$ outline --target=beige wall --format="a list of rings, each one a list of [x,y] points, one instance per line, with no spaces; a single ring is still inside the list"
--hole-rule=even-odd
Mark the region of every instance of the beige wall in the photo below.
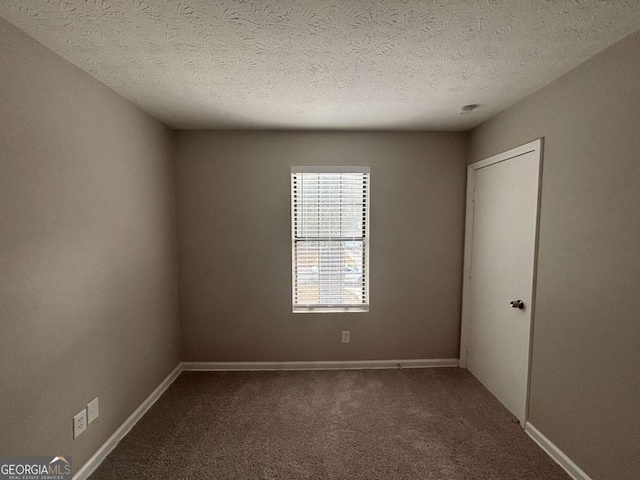
[[[536,310],[534,333],[530,422],[595,479],[637,479],[640,472],[640,202],[640,32],[616,44],[546,87],[472,131],[469,158],[476,161],[539,137],[545,137]]]
[[[183,361],[272,361],[439,358],[458,357],[464,210],[466,133],[203,132],[177,131],[178,217]],[[371,165],[371,198],[370,289],[371,305],[369,313],[323,314],[292,314],[291,296],[290,169],[294,165]],[[351,344],[341,345],[341,330],[351,330]]]
[[[179,362],[179,333],[172,133],[152,118],[0,18],[0,455],[71,455],[77,470]],[[77,439],[72,441],[72,417],[97,395],[100,400],[100,417]]]

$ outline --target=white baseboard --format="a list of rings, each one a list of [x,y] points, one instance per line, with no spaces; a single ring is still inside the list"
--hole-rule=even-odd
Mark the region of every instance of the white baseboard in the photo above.
[[[376,360],[354,361],[307,361],[285,362],[183,362],[183,370],[188,371],[269,371],[292,370],[341,370],[364,369],[386,369],[409,368],[450,367],[457,367],[460,360],[456,359],[420,359],[398,360]]]
[[[587,474],[554,444],[530,423],[526,421],[525,431],[539,446],[575,480],[593,480]]]
[[[143,416],[180,374],[182,370],[182,364],[179,364],[162,382],[124,422],[98,450],[78,471],[73,477],[73,480],[86,480],[97,468],[118,444],[129,432],[132,428]]]

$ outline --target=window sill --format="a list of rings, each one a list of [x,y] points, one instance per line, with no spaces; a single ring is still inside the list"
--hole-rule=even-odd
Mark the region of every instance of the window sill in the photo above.
[[[369,311],[369,305],[363,305],[361,306],[353,306],[327,307],[321,306],[315,307],[297,306],[293,308],[293,313],[297,314],[298,313],[364,313]]]

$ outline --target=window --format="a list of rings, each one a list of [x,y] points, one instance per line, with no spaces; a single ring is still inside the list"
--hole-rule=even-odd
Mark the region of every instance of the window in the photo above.
[[[369,302],[368,287],[368,264],[369,246],[368,242],[369,212],[370,171],[368,167],[291,167],[292,202],[292,244],[293,312],[319,312],[368,311]]]

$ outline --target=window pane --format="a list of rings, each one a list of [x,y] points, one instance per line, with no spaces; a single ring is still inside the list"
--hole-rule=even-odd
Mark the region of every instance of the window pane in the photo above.
[[[366,303],[365,294],[364,265],[364,242],[360,241],[299,241],[295,243],[296,285],[297,285],[296,304],[305,305],[356,305]]]
[[[364,211],[366,204],[366,177],[362,174],[299,174],[294,176],[293,194],[294,198],[294,211],[295,233],[296,237],[358,237],[362,238],[365,220]]]

